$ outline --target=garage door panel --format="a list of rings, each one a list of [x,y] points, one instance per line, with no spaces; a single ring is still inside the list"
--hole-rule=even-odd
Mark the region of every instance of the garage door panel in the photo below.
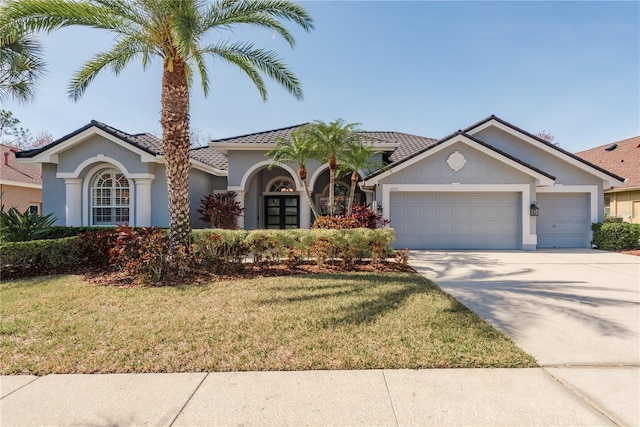
[[[399,248],[452,249],[514,249],[518,247],[519,239],[518,227],[519,207],[518,193],[391,193],[391,225],[396,231],[396,241],[395,246]]]
[[[589,195],[584,193],[555,193],[551,194],[539,194],[537,203],[540,208],[540,214],[537,220],[538,247],[545,248],[589,247],[590,234]]]

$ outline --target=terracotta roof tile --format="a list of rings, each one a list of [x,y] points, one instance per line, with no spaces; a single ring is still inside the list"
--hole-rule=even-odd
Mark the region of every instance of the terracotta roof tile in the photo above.
[[[587,150],[575,153],[579,157],[593,164],[610,171],[622,177],[627,179],[627,182],[615,189],[634,188],[640,187],[640,136],[636,136],[631,138],[603,145]],[[608,147],[612,147],[615,143],[615,148],[610,150],[606,150]]]
[[[4,181],[12,181],[30,184],[42,184],[41,173],[41,165],[37,164],[21,164],[17,163],[15,154],[17,150],[15,148],[2,144],[0,144],[2,154],[0,158],[0,178]],[[5,164],[5,159],[6,157],[7,164]]]

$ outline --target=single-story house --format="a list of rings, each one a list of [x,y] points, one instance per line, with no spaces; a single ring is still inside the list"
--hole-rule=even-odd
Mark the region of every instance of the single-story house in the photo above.
[[[6,210],[14,207],[21,213],[27,210],[34,213],[41,213],[42,203],[42,191],[41,168],[39,164],[22,164],[17,162],[16,154],[19,150],[14,147],[0,143],[1,158],[0,159],[0,205]]]
[[[623,222],[640,223],[640,136],[630,138],[599,146],[591,149],[576,153],[576,155],[600,167],[625,177],[625,183],[616,187],[604,187],[604,214],[612,217],[621,218]]]
[[[551,144],[495,116],[490,117],[439,140],[398,132],[361,132],[364,140],[376,148],[385,166],[363,178],[356,193],[357,202],[371,204],[390,220],[397,236],[395,247],[446,249],[518,249],[531,250],[544,247],[588,247],[590,243],[590,223],[603,220],[603,189],[622,185],[623,178]],[[149,134],[129,134],[94,120],[87,125],[39,149],[17,154],[22,161],[42,164],[44,192],[43,203],[46,212],[53,212],[63,225],[104,225],[126,221],[134,225],[168,226],[166,179],[161,140]],[[233,190],[246,210],[240,224],[244,229],[310,227],[312,215],[294,165],[283,164],[268,169],[271,162],[265,155],[280,137],[286,137],[305,124],[211,141],[207,147],[195,148],[190,151],[190,186],[191,210],[194,227],[206,227],[198,218],[197,209],[202,196],[218,191]],[[308,166],[308,184],[318,209],[325,210],[330,172],[325,164],[311,162]],[[335,193],[340,198],[348,194],[350,182],[338,180]]]

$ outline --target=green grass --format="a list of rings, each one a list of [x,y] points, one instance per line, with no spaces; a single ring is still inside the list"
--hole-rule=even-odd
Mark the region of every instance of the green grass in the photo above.
[[[78,276],[53,276],[0,283],[0,374],[18,374],[148,372],[403,368],[462,367],[535,367],[534,359],[515,346],[513,342],[426,279],[412,274],[345,273],[329,275],[276,277],[175,287],[123,288],[97,286]]]

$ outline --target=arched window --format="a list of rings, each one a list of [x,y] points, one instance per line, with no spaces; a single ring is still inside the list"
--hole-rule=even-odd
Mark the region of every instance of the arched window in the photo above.
[[[287,177],[277,177],[269,182],[266,188],[266,192],[272,193],[289,192],[294,192],[295,188],[293,180]]]
[[[130,193],[129,182],[122,172],[116,169],[111,168],[100,170],[94,177],[91,184],[91,211],[92,225],[113,225],[117,223],[130,222]]]

